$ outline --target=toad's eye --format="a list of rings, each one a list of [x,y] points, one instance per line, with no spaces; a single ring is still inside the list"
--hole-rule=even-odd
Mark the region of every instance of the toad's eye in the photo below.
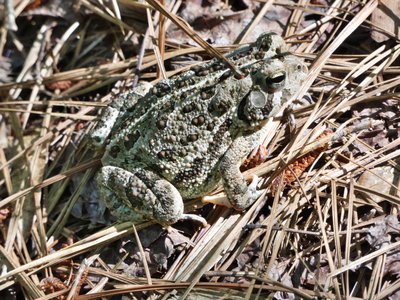
[[[286,77],[285,74],[280,74],[274,77],[269,77],[264,80],[266,80],[266,84],[268,85],[279,84],[283,82],[284,82]]]
[[[273,76],[265,78],[265,83],[269,92],[275,92],[280,90],[284,87],[286,78],[286,74],[284,73],[278,73],[280,74],[276,74]]]

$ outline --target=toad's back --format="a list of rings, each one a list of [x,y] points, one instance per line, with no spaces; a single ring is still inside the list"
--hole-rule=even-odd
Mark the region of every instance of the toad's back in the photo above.
[[[116,166],[129,171],[138,168],[151,170],[166,179],[176,187],[184,198],[200,196],[213,188],[219,179],[218,163],[232,143],[237,137],[250,134],[259,129],[258,119],[264,119],[285,101],[282,92],[276,93],[268,87],[273,85],[264,80],[275,80],[277,72],[285,68],[284,59],[275,58],[286,50],[283,39],[275,35],[268,34],[261,37],[254,43],[238,49],[227,56],[239,70],[246,75],[242,78],[236,79],[230,70],[217,60],[202,65],[178,76],[160,82],[135,104],[123,114],[113,127],[109,143],[102,161],[104,165]],[[255,98],[246,101],[258,104],[257,97],[261,99],[262,107],[251,107],[243,101],[247,97]],[[130,98],[130,93],[120,96]],[[252,110],[257,111],[252,116]]]

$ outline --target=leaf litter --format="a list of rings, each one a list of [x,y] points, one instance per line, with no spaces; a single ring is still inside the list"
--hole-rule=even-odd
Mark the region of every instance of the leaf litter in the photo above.
[[[387,13],[387,7],[397,10],[396,1],[248,1],[204,1],[166,2],[167,16],[159,36],[149,36],[159,30],[159,12],[148,2],[112,1],[108,2],[83,0],[75,3],[52,1],[36,1],[34,6],[25,1],[15,5],[5,0],[7,22],[2,22],[0,70],[1,122],[0,130],[1,238],[0,254],[2,258],[1,297],[39,299],[86,299],[111,296],[138,299],[212,299],[218,297],[257,299],[357,298],[397,299],[400,290],[399,261],[399,112],[399,21],[395,14]],[[246,160],[245,175],[256,174],[262,178],[258,187],[266,192],[251,208],[241,214],[230,209],[189,201],[185,207],[207,218],[209,226],[200,228],[189,222],[178,222],[169,232],[155,224],[115,224],[99,198],[91,179],[100,159],[89,151],[86,136],[100,107],[107,105],[119,91],[132,87],[135,76],[148,81],[159,80],[157,69],[165,69],[165,77],[178,73],[217,54],[231,50],[241,43],[253,41],[261,32],[273,31],[284,36],[294,52],[309,63],[310,75],[299,92],[297,104],[292,109],[294,124],[286,118],[274,119],[263,144]],[[160,35],[165,41],[166,48],[158,51],[155,43]],[[170,10],[183,21],[172,24]],[[333,133],[321,140],[317,137],[327,130]],[[194,32],[199,36],[196,42],[187,35]],[[282,177],[290,178],[289,185]],[[225,197],[221,194],[209,197]]]

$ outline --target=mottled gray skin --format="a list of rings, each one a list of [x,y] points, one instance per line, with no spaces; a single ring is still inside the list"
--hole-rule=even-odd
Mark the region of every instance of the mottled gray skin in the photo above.
[[[236,78],[230,70],[217,60],[199,66],[185,73],[160,82],[154,88],[145,83],[133,90],[119,96],[110,108],[105,110],[93,134],[94,143],[99,146],[108,141],[102,161],[103,166],[97,176],[97,182],[104,200],[111,211],[119,220],[128,221],[154,220],[163,225],[168,225],[187,217],[183,212],[183,200],[202,196],[212,191],[221,180],[227,194],[228,199],[234,208],[241,210],[246,208],[256,200],[255,185],[248,187],[239,169],[241,163],[256,144],[259,137],[259,130],[268,119],[276,114],[284,103],[290,100],[299,87],[306,75],[307,70],[302,60],[288,53],[283,39],[275,34],[266,34],[259,37],[255,43],[238,49],[227,56],[238,69],[244,74],[243,78]]]

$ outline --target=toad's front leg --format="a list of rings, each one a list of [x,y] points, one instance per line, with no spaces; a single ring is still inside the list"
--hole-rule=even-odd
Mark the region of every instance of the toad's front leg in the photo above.
[[[258,140],[253,136],[241,136],[235,140],[222,158],[219,166],[223,185],[229,201],[232,206],[237,210],[244,210],[257,200],[261,193],[256,190],[258,177],[254,175],[252,183],[248,186],[244,176],[240,173],[240,168],[243,158],[245,158],[250,151],[255,145],[255,140]]]
[[[202,223],[206,223],[204,219],[195,215],[188,215],[183,213],[184,206],[182,198],[178,190],[169,182],[152,172],[148,170],[138,168],[130,172],[121,168],[112,166],[104,166],[100,170],[96,177],[100,192],[107,206],[115,217],[121,221],[126,221],[139,222],[145,220],[152,220],[164,226],[168,226],[182,219],[191,219]]]

